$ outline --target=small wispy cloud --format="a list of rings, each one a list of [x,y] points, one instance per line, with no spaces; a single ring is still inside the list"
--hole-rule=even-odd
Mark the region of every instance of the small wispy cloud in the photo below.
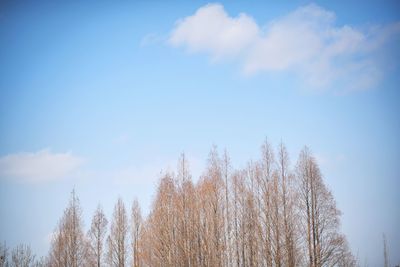
[[[140,42],[140,46],[143,47],[147,46],[164,42],[167,38],[167,37],[159,35],[160,34],[154,33],[149,33],[142,38]]]
[[[126,145],[131,139],[130,135],[127,133],[123,133],[115,137],[112,141],[113,144],[118,145]]]
[[[54,153],[49,150],[51,149],[45,149],[37,152],[25,152],[7,155],[0,158],[0,178],[25,183],[36,183],[52,181],[64,178],[76,172],[83,163],[84,159],[71,154],[72,153]]]
[[[335,169],[339,167],[347,161],[348,161],[348,157],[344,154],[343,153],[335,154],[327,154],[317,153],[316,152],[315,157],[318,163],[321,167],[329,169]]]
[[[315,89],[325,89],[330,88],[334,85],[345,90],[361,90],[375,87],[379,82],[384,74],[383,66],[378,63],[377,53],[382,51],[387,43],[392,41],[400,36],[400,22],[386,25],[373,26],[363,30],[347,25],[341,26],[335,26],[335,13],[314,4],[301,7],[286,15],[269,22],[264,26],[258,25],[251,16],[242,13],[235,17],[230,17],[221,4],[209,4],[200,8],[191,16],[178,20],[167,43],[175,47],[183,47],[188,51],[193,53],[198,52],[209,54],[213,61],[223,59],[228,57],[236,59],[242,66],[242,70],[245,75],[252,75],[263,72],[287,71],[295,74],[302,80],[304,84]]]

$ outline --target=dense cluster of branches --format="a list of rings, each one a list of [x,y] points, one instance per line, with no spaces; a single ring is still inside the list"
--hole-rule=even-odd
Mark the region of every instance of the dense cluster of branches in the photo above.
[[[30,246],[22,244],[19,245],[10,251],[5,243],[0,244],[0,267],[9,267],[7,266],[16,267],[39,267],[46,266],[45,260],[44,258],[36,259],[35,255],[32,252]],[[10,260],[9,258],[10,255]]]
[[[324,183],[316,161],[307,148],[303,149],[294,168],[290,167],[288,152],[283,144],[279,146],[276,155],[267,141],[262,147],[262,158],[256,162],[250,162],[244,170],[232,170],[226,151],[220,158],[215,148],[210,152],[207,169],[197,183],[193,184],[184,155],[180,159],[177,174],[167,174],[161,179],[153,206],[143,229],[141,244],[141,263],[145,266],[320,266],[354,266],[356,262],[348,248],[345,237],[339,232],[339,221],[340,213],[337,209],[333,196]]]
[[[345,236],[340,233],[339,226],[340,213],[336,206],[334,198],[324,183],[318,164],[307,148],[302,149],[296,164],[291,167],[287,150],[282,143],[275,152],[266,141],[262,148],[261,160],[250,162],[245,169],[235,170],[231,167],[229,156],[226,152],[220,157],[215,147],[210,151],[206,170],[196,183],[193,183],[185,155],[181,156],[176,173],[166,173],[161,177],[152,207],[147,218],[142,219],[139,203],[135,199],[129,217],[121,198],[116,203],[110,224],[100,206],[94,214],[89,230],[86,235],[83,230],[82,214],[78,199],[73,192],[68,206],[56,229],[48,257],[40,263],[47,266],[63,267],[92,266],[185,266],[308,266],[312,267],[329,266],[355,266],[356,262],[348,247]],[[15,264],[12,266],[32,266],[29,264]]]

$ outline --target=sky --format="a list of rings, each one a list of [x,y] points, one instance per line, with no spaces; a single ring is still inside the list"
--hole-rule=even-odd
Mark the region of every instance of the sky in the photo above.
[[[243,168],[249,160],[257,160],[260,156],[260,147],[266,138],[276,147],[282,140],[287,146],[293,166],[302,147],[309,146],[319,162],[325,180],[342,212],[341,229],[362,266],[381,266],[383,262],[382,234],[386,233],[391,264],[400,264],[400,89],[400,5],[398,1],[374,1],[245,1],[241,2],[167,1],[65,1],[3,1],[0,5],[0,238],[12,247],[20,243],[28,243],[38,255],[45,255],[49,248],[51,236],[74,188],[80,197],[86,229],[99,202],[110,217],[118,197],[122,197],[128,208],[137,196],[145,214],[149,211],[160,173],[175,169],[179,155],[184,152],[188,158],[193,178],[197,179],[205,165],[210,148],[216,144],[221,152],[227,148],[235,168]]]

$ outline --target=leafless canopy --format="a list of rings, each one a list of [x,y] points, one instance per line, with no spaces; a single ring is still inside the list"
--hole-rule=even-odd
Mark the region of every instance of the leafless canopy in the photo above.
[[[357,264],[348,246],[345,236],[340,233],[340,212],[337,208],[333,195],[326,185],[317,162],[307,147],[302,150],[296,162],[292,165],[285,145],[281,142],[275,151],[267,141],[261,146],[261,156],[259,160],[250,162],[242,169],[232,169],[230,158],[226,151],[220,156],[216,147],[211,148],[205,170],[197,182],[193,183],[187,158],[183,153],[179,159],[176,173],[165,173],[160,179],[152,206],[147,217],[142,218],[139,202],[134,199],[129,220],[122,198],[117,200],[108,230],[106,216],[100,206],[96,209],[86,238],[83,234],[82,214],[77,196],[72,192],[70,202],[55,231],[50,251],[46,261],[35,266],[112,266],[123,267],[130,263],[134,267],[143,266],[184,267],[209,266],[275,266],[282,267],[307,266],[311,267],[334,266],[356,266]],[[11,252],[13,266],[30,266],[34,259],[28,247],[20,246]],[[0,267],[5,266],[8,250],[3,244],[0,248]]]

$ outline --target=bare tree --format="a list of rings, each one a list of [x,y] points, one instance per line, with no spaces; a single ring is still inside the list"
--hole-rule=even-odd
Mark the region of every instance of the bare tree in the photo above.
[[[339,252],[338,250],[337,256],[338,260],[337,265],[339,267],[354,267],[359,266],[356,259],[349,249],[348,244],[345,237],[343,236],[341,236],[340,240],[342,241],[340,245]]]
[[[237,171],[233,173],[231,179],[232,195],[233,217],[232,219],[233,223],[233,238],[234,242],[233,247],[233,260],[235,267],[244,266],[245,260],[243,256],[244,254],[244,230],[244,210],[247,208],[244,206],[245,202],[243,198],[244,194],[243,193],[245,189],[244,181],[245,173],[244,171]]]
[[[192,234],[190,231],[191,224],[192,210],[190,207],[191,203],[191,198],[189,194],[190,188],[192,185],[190,181],[191,179],[189,169],[189,165],[184,153],[182,153],[180,158],[178,161],[177,172],[177,176],[175,181],[176,187],[176,194],[174,199],[176,210],[175,208],[175,212],[177,217],[176,226],[176,233],[177,256],[177,265],[182,266],[193,266],[192,259],[192,247],[191,240]]]
[[[296,254],[295,233],[294,210],[293,199],[295,194],[293,186],[293,176],[290,172],[289,167],[289,158],[288,153],[285,146],[281,143],[278,150],[278,170],[280,181],[280,192],[282,205],[283,219],[284,245],[285,257],[285,266],[292,267],[296,266]]]
[[[45,267],[49,265],[47,263],[45,257],[41,257],[38,259],[36,259],[32,266],[33,267]]]
[[[263,262],[265,266],[272,266],[273,258],[272,243],[273,245],[272,228],[272,219],[271,212],[272,208],[271,204],[272,186],[272,182],[274,170],[275,162],[274,154],[273,150],[267,140],[266,140],[262,147],[262,156],[260,165],[261,171],[258,181],[260,192],[259,199],[261,204],[260,209],[261,232],[260,235],[262,239],[262,247]]]
[[[131,212],[131,225],[129,226],[124,204],[120,198],[116,203],[107,240],[107,259],[110,266],[124,267],[130,257],[133,266],[195,267],[200,266],[262,266],[287,267],[302,266],[317,267],[328,266],[349,267],[356,266],[357,262],[351,252],[345,237],[339,230],[340,214],[332,194],[325,184],[317,163],[307,148],[303,149],[294,168],[290,165],[288,153],[282,142],[278,147],[276,157],[267,140],[262,147],[262,158],[257,161],[250,161],[244,169],[231,169],[229,157],[226,152],[220,159],[216,147],[211,148],[206,169],[197,183],[193,183],[187,160],[183,153],[179,159],[176,173],[167,173],[161,177],[149,215],[143,219],[138,201],[134,200]],[[101,207],[96,210],[88,235],[90,253],[85,253],[85,241],[82,236],[79,202],[73,192],[71,200],[55,232],[49,257],[49,266],[102,266],[103,242],[106,233],[107,221]],[[6,246],[0,246],[1,255],[6,259],[7,251]],[[388,259],[386,240],[384,236],[384,256]],[[128,230],[131,237],[130,249],[128,249]]]
[[[273,243],[272,241],[273,246],[273,250],[274,266],[280,267],[283,265],[282,258],[282,248],[283,244],[282,237],[282,228],[281,224],[282,220],[282,212],[279,195],[279,175],[275,170],[272,177],[271,190],[270,189],[271,200],[271,219],[272,229]]]
[[[131,219],[131,235],[132,257],[132,263],[133,267],[137,267],[140,266],[140,248],[139,244],[141,235],[142,227],[143,221],[142,223],[142,218],[141,211],[139,203],[137,199],[136,198],[133,202],[132,208]]]
[[[207,188],[205,197],[207,201],[207,205],[204,210],[209,221],[208,228],[210,244],[210,262],[212,266],[222,266],[222,259],[221,259],[223,248],[223,231],[224,227],[223,222],[223,202],[224,204],[223,190],[224,186],[222,177],[221,166],[221,162],[215,145],[211,150],[209,154],[208,164],[206,173],[203,178]]]
[[[108,261],[111,266],[120,267],[124,267],[127,261],[128,254],[127,253],[127,243],[128,221],[127,216],[124,204],[121,198],[119,198],[114,208],[113,217],[112,219],[110,233],[107,239],[108,249]]]
[[[153,206],[148,218],[147,219],[143,237],[142,239],[145,244],[145,250],[144,257],[145,265],[150,266],[164,266],[169,267],[176,266],[174,257],[176,250],[176,238],[177,232],[175,227],[177,219],[175,215],[174,201],[176,193],[176,189],[174,181],[171,174],[167,173],[160,180]]]
[[[106,235],[108,222],[101,206],[99,205],[96,210],[92,219],[90,231],[89,229],[88,233],[89,249],[91,258],[88,255],[88,261],[91,266],[95,266],[99,267],[103,265],[103,258],[104,250],[103,252],[104,243],[104,239]]]
[[[86,254],[86,243],[83,232],[83,227],[82,212],[80,206],[79,200],[75,193],[74,189],[71,194],[69,205],[65,211],[63,216],[60,221],[57,229],[53,238],[50,254],[50,266],[69,266],[74,267],[83,266]]]
[[[0,267],[7,267],[8,265],[8,249],[6,243],[4,242],[5,243],[0,243]]]
[[[389,267],[389,259],[387,246],[387,242],[385,234],[383,234],[383,245],[384,261],[384,267]]]
[[[34,260],[35,256],[32,254],[30,246],[26,245],[20,244],[12,250],[12,262],[11,266],[16,267],[29,267],[34,264]]]
[[[224,222],[224,232],[225,262],[224,266],[232,266],[232,253],[231,246],[232,248],[231,239],[231,225],[230,202],[229,185],[230,167],[231,169],[230,163],[230,159],[227,151],[225,148],[222,160],[222,173],[224,180],[225,200],[224,207],[225,211]]]
[[[308,265],[314,267],[337,264],[340,258],[342,248],[345,241],[343,236],[338,233],[340,211],[336,208],[336,204],[331,193],[324,184],[319,168],[315,160],[312,156],[308,148],[304,148],[300,154],[297,166],[297,174],[299,182],[300,200],[300,209],[302,212],[304,222],[303,225],[305,229],[305,241],[308,251]]]

